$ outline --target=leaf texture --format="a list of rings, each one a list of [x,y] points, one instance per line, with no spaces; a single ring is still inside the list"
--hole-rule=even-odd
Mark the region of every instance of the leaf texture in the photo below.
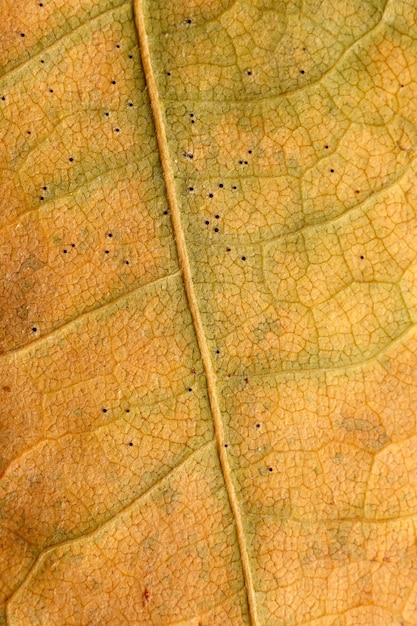
[[[19,626],[414,626],[417,622],[417,337],[416,193],[417,91],[417,5],[415,0],[284,1],[265,0],[45,0],[38,2],[0,0],[0,258],[1,283],[0,302],[0,625]]]

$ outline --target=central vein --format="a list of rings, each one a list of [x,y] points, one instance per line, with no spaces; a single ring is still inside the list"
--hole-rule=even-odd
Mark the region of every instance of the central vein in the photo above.
[[[257,618],[255,596],[245,534],[242,521],[242,516],[235,489],[224,445],[224,428],[217,395],[216,384],[216,378],[195,292],[185,238],[175,189],[175,185],[169,152],[160,100],[152,65],[145,23],[142,0],[134,0],[135,25],[137,30],[142,62],[155,126],[157,141],[165,183],[180,266],[183,278],[184,286],[206,377],[209,400],[214,423],[214,429],[218,453],[231,508],[234,518],[241,557],[243,571],[252,626],[258,626],[259,622]]]

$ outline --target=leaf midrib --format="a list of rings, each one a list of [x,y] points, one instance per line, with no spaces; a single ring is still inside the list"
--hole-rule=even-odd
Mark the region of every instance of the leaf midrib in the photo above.
[[[239,548],[248,604],[250,619],[252,626],[258,626],[259,622],[257,617],[256,602],[246,538],[243,525],[242,515],[224,445],[224,429],[216,387],[216,377],[195,291],[185,237],[181,222],[181,216],[176,194],[175,184],[164,123],[164,118],[155,77],[153,70],[145,22],[142,0],[133,0],[134,21],[137,32],[142,65],[149,96],[150,105],[154,122],[158,149],[163,173],[177,251],[180,270],[183,278],[184,288],[190,312],[206,378],[209,402],[213,420],[215,437],[220,464],[227,493],[234,521]]]

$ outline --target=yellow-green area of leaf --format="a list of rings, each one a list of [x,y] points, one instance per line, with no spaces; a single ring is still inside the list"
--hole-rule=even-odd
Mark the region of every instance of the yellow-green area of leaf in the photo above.
[[[1,626],[415,626],[417,622],[417,262],[417,0],[177,0],[0,0],[0,622]]]

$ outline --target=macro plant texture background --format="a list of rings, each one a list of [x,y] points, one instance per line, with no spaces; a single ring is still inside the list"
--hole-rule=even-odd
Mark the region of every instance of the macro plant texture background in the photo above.
[[[0,593],[2,626],[415,626],[417,622],[417,264],[417,196],[416,173],[417,111],[417,0],[153,0],[119,0],[0,0],[0,311]]]

